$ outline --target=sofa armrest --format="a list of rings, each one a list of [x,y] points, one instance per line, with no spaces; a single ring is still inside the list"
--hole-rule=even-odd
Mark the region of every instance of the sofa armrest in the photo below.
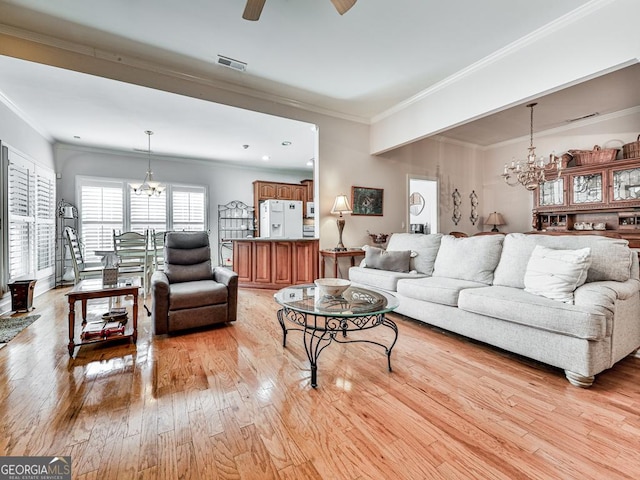
[[[157,335],[168,333],[168,318],[170,299],[170,290],[168,276],[162,271],[155,271],[151,278],[152,310],[152,316],[151,320],[154,328],[154,333]]]
[[[238,279],[238,274],[230,269],[217,266],[213,268],[213,274],[214,280],[227,286],[228,292],[228,316],[227,321],[231,322],[236,320],[237,316]]]
[[[624,282],[610,281],[599,281],[586,283],[576,289],[574,293],[574,301],[575,305],[595,305],[602,304],[602,306],[612,306],[616,300],[626,300],[637,294],[640,290],[640,281],[635,279],[631,279]]]

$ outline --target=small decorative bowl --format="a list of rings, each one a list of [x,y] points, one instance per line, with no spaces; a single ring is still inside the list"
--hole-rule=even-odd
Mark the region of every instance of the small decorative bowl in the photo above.
[[[314,281],[315,285],[319,288],[322,295],[325,296],[337,297],[342,295],[343,292],[350,286],[351,282],[347,279],[333,278],[321,278]]]
[[[382,244],[386,242],[389,235],[389,234],[380,233],[374,234],[369,233],[370,238],[371,238],[373,243],[376,244]]]

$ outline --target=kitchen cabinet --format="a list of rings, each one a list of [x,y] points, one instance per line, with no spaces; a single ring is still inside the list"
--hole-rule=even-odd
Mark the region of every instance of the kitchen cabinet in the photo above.
[[[579,230],[583,233],[603,234],[602,232],[616,234],[628,240],[632,248],[640,248],[640,158],[633,158],[602,163],[566,168],[557,179],[552,179],[542,184],[534,194],[534,208],[532,212],[532,227],[538,231],[554,231],[567,232]],[[596,231],[595,226],[600,226]]]
[[[318,239],[287,240],[254,238],[254,239],[233,240],[233,267],[238,274],[239,287],[267,288],[281,288],[288,285],[311,283],[318,277]]]
[[[257,180],[253,182],[254,198],[254,207],[256,214],[256,223],[255,228],[258,233],[260,230],[260,209],[259,211],[260,202],[271,199],[290,200],[299,200],[303,202],[303,206],[302,211],[305,216],[307,209],[306,205],[308,201],[313,201],[313,180],[304,180],[299,184],[265,181]],[[309,191],[311,191],[311,200],[309,200]]]

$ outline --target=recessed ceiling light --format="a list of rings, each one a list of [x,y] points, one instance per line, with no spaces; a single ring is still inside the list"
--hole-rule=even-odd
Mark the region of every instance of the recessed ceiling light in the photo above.
[[[270,160],[271,157],[268,155],[263,155],[262,158],[263,161],[267,161]]]
[[[293,143],[290,141],[284,141],[280,144],[282,144],[282,146],[289,146]]]

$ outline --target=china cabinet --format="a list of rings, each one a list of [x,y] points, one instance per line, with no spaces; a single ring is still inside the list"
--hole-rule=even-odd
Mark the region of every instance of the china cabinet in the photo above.
[[[579,231],[596,234],[606,232],[618,234],[629,241],[632,248],[640,248],[640,157],[582,166],[565,168],[559,178],[544,182],[534,194],[534,208],[532,212],[532,227],[538,231]]]

